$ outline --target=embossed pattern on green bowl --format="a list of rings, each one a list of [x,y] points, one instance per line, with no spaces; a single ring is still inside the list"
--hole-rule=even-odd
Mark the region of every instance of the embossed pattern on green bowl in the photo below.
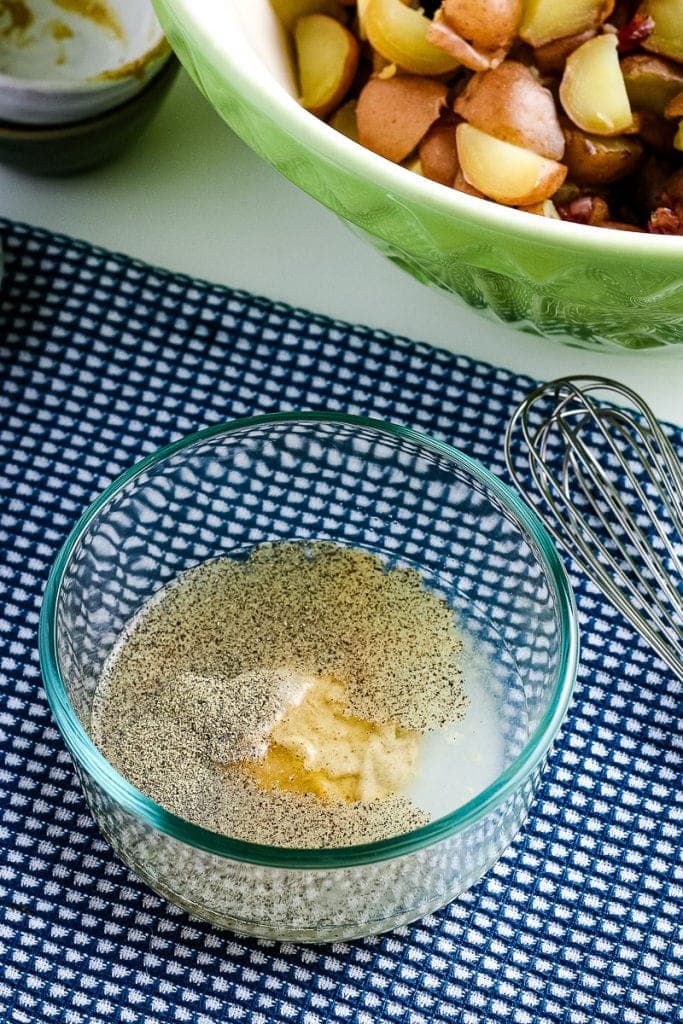
[[[252,61],[215,27],[209,0],[155,0],[156,11],[171,44],[201,91],[229,125],[257,153],[298,186],[351,224],[380,251],[421,281],[447,291],[491,319],[504,321],[522,330],[592,348],[649,349],[678,345],[683,341],[683,239],[591,228],[558,222],[504,208],[436,185],[363,149],[302,110],[255,56]],[[230,1],[224,0],[218,28],[225,28]],[[239,24],[239,4],[233,0],[236,32]]]

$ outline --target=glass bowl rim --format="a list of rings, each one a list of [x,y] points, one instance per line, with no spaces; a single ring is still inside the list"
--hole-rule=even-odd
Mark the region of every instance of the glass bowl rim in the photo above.
[[[232,860],[280,869],[341,868],[386,860],[412,853],[434,844],[475,823],[519,788],[543,760],[561,725],[572,694],[577,671],[579,642],[576,606],[567,575],[550,535],[537,515],[516,492],[483,465],[450,444],[396,423],[343,413],[309,410],[266,414],[236,419],[196,431],[156,450],[124,471],[87,507],[66,538],[50,570],[41,608],[38,640],[40,667],[48,702],[64,740],[77,765],[120,806],[156,830],[197,849]],[[416,830],[379,841],[338,848],[294,848],[270,846],[236,839],[202,828],[169,812],[142,793],[114,769],[87,734],[70,702],[58,665],[56,642],[56,615],[63,578],[74,549],[92,520],[124,486],[148,469],[197,444],[255,426],[297,422],[337,424],[371,429],[390,438],[410,441],[454,463],[494,493],[529,542],[545,572],[546,583],[554,589],[559,609],[560,632],[559,661],[549,708],[519,754],[490,785],[464,805]]]

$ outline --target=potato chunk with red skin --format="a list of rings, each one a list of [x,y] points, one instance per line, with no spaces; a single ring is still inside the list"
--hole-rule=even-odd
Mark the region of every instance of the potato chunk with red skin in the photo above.
[[[602,24],[612,12],[615,0],[525,0],[519,36],[532,47],[539,47],[549,42],[596,28]]]
[[[419,154],[422,171],[424,176],[443,185],[452,186],[459,168],[457,152],[454,121],[452,117],[440,119],[432,126],[419,144]]]
[[[638,16],[651,18],[654,23],[653,30],[643,42],[643,47],[650,51],[683,63],[683,0],[647,0],[638,7]]]
[[[446,104],[447,88],[444,84],[422,76],[396,75],[387,79],[377,78],[370,79],[360,93],[356,110],[359,142],[364,146],[394,162],[400,163],[416,148],[431,126],[439,117]]]
[[[428,42],[440,49],[465,67],[475,71],[482,71],[497,66],[507,56],[507,48],[500,48],[489,51],[478,50],[461,36],[443,19],[435,19],[431,24],[427,34]]]
[[[572,52],[585,42],[594,37],[597,33],[596,29],[590,28],[582,32],[546,43],[534,50],[534,61],[537,68],[542,75],[555,76],[561,76],[567,59]]]
[[[566,167],[558,162],[547,159],[533,152],[500,140],[466,123],[461,123],[456,130],[458,158],[463,175],[468,182],[485,195],[504,205],[513,206],[529,206],[551,197],[563,183],[567,172]]]
[[[514,42],[522,11],[522,0],[443,0],[430,28],[427,37],[429,41],[457,59],[466,67],[479,72],[497,66],[506,56]]]
[[[311,112],[323,118],[329,115],[343,100],[350,88],[358,65],[360,47],[353,34],[335,19],[323,14],[312,14],[299,18],[296,24],[295,37],[301,92],[301,104]]]
[[[609,184],[622,178],[633,172],[638,165],[643,155],[643,145],[637,140],[627,136],[601,137],[588,134],[571,125],[566,125],[565,130],[566,146],[564,160],[572,180],[582,185],[597,186]]]
[[[514,40],[522,14],[522,0],[443,0],[441,11],[443,19],[457,33],[476,48],[484,51],[502,48],[509,49]]]
[[[580,128],[592,134],[611,136],[621,134],[631,128],[633,117],[617,53],[617,37],[612,34],[603,34],[590,39],[571,53],[567,60],[559,89],[560,102],[569,118]]]
[[[541,84],[527,66],[515,61],[507,60],[494,69],[473,76],[454,104],[454,110],[470,124],[502,140],[533,151],[549,159],[558,161],[562,159],[565,143],[552,93]]]
[[[458,67],[458,61],[428,40],[428,33],[432,22],[420,11],[406,5],[400,0],[366,0],[363,7],[362,23],[366,36],[372,47],[387,60],[406,72],[419,75],[439,75],[453,72]]]
[[[630,102],[636,110],[645,110],[661,115],[669,103],[679,92],[683,92],[683,66],[650,54],[633,54],[621,60],[621,68]],[[683,33],[683,24],[680,31]]]

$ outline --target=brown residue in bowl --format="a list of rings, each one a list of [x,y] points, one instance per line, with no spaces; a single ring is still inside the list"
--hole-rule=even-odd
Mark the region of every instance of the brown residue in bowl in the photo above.
[[[33,24],[34,16],[27,3],[22,0],[0,0],[0,37],[7,38],[14,34],[20,36]]]
[[[114,81],[129,77],[144,78],[149,64],[159,58],[164,57],[171,51],[167,39],[162,38],[156,45],[137,58],[115,68],[103,70],[92,78],[98,81]]]
[[[58,41],[62,41],[73,37],[74,33],[68,24],[58,19],[55,19],[51,21],[49,26],[51,34],[54,40]]]
[[[68,12],[76,14],[86,18],[118,39],[125,40],[124,30],[116,14],[105,0],[51,0],[56,6]]]
[[[66,40],[73,38],[74,33],[68,24],[58,19],[53,19],[48,26],[50,33],[58,46],[55,58],[55,66],[63,66],[67,61],[67,55],[64,45],[59,44],[64,44]]]

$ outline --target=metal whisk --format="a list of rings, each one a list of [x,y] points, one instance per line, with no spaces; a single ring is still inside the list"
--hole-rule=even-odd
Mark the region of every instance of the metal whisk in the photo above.
[[[505,447],[507,466],[518,487],[536,507],[549,530],[673,671],[683,680],[683,465],[650,409],[631,389],[607,378],[575,376],[551,381],[530,393],[513,415],[507,429]],[[610,404],[627,402],[628,408]]]

